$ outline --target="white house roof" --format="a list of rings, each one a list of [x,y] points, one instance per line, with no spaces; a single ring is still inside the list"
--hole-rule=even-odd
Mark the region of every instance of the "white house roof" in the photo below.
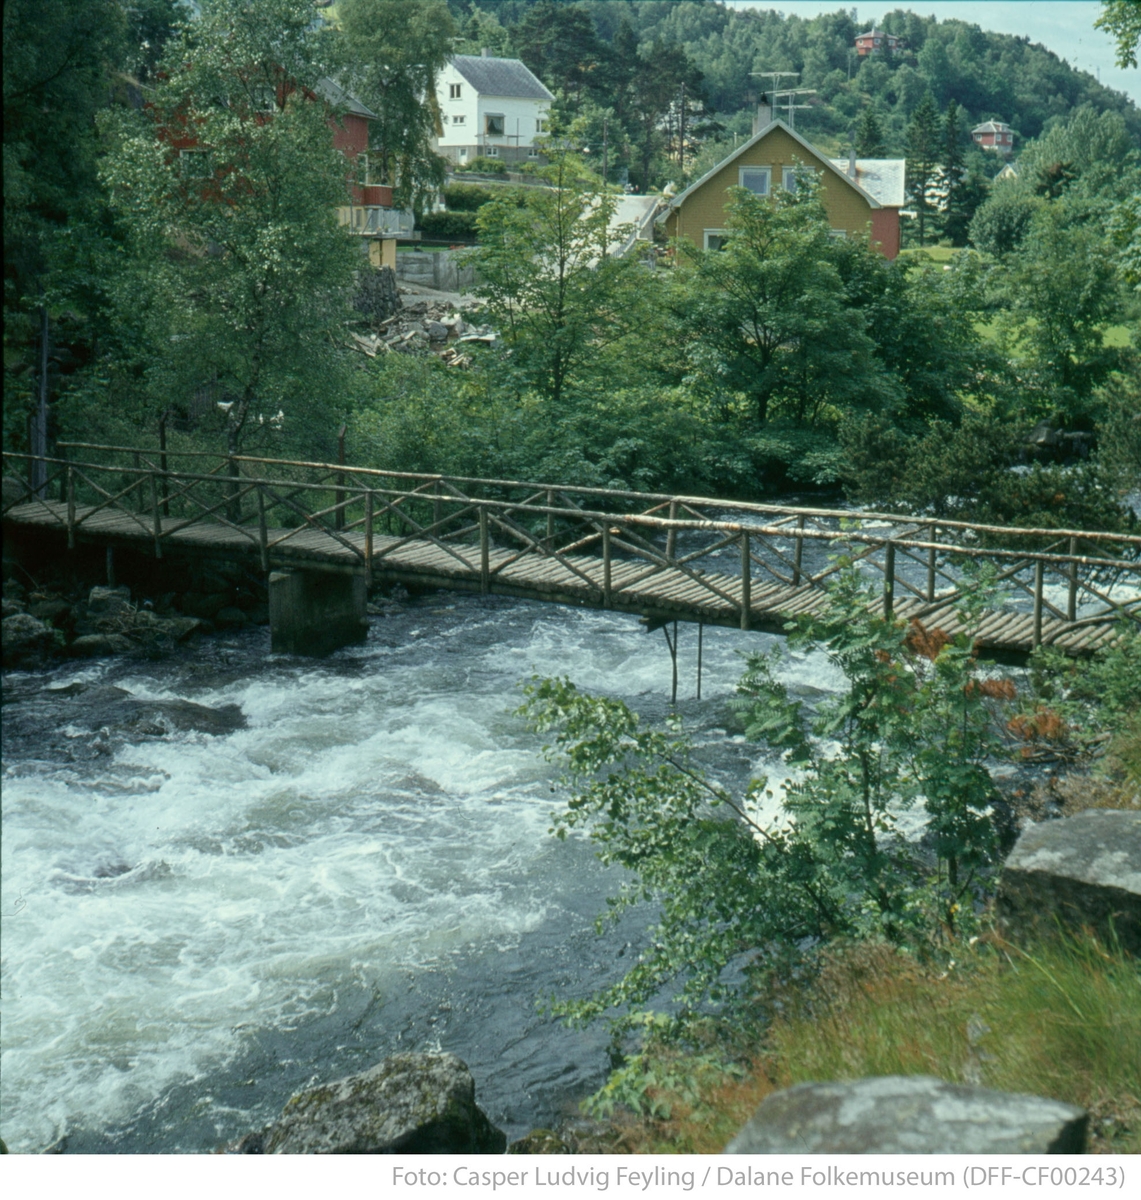
[[[1011,130],[1010,126],[1003,122],[997,122],[992,120],[983,123],[977,126],[972,129],[972,134],[979,133],[990,133],[1007,132]]]
[[[554,101],[554,96],[536,76],[518,59],[458,55],[451,59],[452,65],[475,90],[479,95]]]
[[[871,195],[884,207],[901,207],[905,204],[906,159],[856,159],[855,164],[855,181],[863,190]],[[830,159],[831,164],[844,174],[848,175],[848,159]]]
[[[887,37],[896,40],[900,40],[899,36],[890,34],[873,26],[870,30],[864,32],[857,35],[857,38],[863,38],[876,36]]]
[[[745,142],[735,151],[719,162],[709,171],[668,202],[668,210],[676,209],[691,194],[726,166],[741,156],[759,141],[776,128],[780,128],[797,142],[817,161],[823,164],[857,192],[874,208],[884,207],[885,203],[863,187],[859,181],[853,181],[846,173],[846,160],[842,168],[823,155],[781,119],[775,119]]]

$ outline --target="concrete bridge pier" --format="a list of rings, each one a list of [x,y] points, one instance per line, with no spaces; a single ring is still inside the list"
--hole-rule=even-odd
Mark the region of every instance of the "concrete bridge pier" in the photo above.
[[[272,652],[316,656],[325,655],[346,645],[363,642],[367,636],[367,585],[363,575],[289,569],[270,572],[268,583],[268,591]]]

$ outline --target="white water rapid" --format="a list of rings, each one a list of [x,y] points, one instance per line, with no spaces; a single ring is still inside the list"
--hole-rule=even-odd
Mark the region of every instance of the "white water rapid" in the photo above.
[[[600,869],[586,841],[549,837],[553,773],[513,710],[521,700],[517,682],[533,674],[569,674],[581,687],[627,698],[652,721],[669,708],[670,661],[661,633],[647,634],[634,617],[440,593],[374,618],[367,644],[318,661],[268,657],[265,628],[201,642],[180,657],[152,663],[115,660],[6,677],[3,808],[3,985],[2,1134],[12,1151],[37,1152],[65,1137],[67,1152],[207,1151],[276,1115],[293,1090],[370,1066],[396,1049],[442,1048],[460,1054],[474,1070],[479,1101],[511,1137],[552,1121],[605,1077],[604,1031],[570,1032],[537,1012],[536,1001],[553,994],[584,994],[622,968],[625,945],[638,939],[644,915],[596,939],[591,924],[617,880]],[[692,701],[697,629],[682,625],[679,661],[681,710],[726,779],[758,770],[757,750],[724,733],[724,699],[741,671],[737,651],[771,645],[770,637],[706,629],[703,701]],[[247,725],[229,733],[120,731],[103,725],[98,699],[110,684],[137,697],[240,707]],[[801,685],[834,686],[825,664],[812,659],[796,673]]]

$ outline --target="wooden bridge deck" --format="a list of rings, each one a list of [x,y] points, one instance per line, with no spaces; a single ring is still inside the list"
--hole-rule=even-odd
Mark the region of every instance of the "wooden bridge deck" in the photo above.
[[[372,578],[417,586],[443,587],[641,614],[654,618],[742,627],[742,579],[738,576],[615,556],[609,563],[609,588],[602,558],[585,554],[549,555],[490,546],[485,568],[479,545],[438,540],[372,534],[370,556],[365,556],[365,533],[349,530],[333,536],[323,529],[267,528],[268,566],[360,572],[363,558],[370,557]],[[136,547],[146,553],[156,542],[156,521],[163,551],[246,559],[264,567],[262,543],[252,534],[224,524],[185,523],[176,518],[135,515],[117,509],[76,506],[73,518],[81,542]],[[798,587],[755,580],[750,587],[748,628],[779,633],[790,616],[821,611],[828,602],[827,592],[809,582]],[[1082,655],[1114,641],[1117,634],[1114,618],[1071,621],[1041,615],[1040,641]],[[1035,618],[1031,612],[993,611],[986,614],[974,635],[981,649],[1029,653],[1035,645]],[[894,602],[894,616],[903,619],[917,618],[952,635],[960,630],[953,591],[930,602],[902,596]],[[68,505],[60,501],[36,500],[7,509],[4,521],[20,528],[68,532]]]

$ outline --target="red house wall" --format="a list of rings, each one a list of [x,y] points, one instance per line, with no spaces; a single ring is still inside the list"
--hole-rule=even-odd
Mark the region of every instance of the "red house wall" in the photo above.
[[[900,233],[899,210],[894,208],[881,208],[872,211],[871,230],[872,244],[879,243],[880,252],[889,260],[896,258],[900,249]]]

